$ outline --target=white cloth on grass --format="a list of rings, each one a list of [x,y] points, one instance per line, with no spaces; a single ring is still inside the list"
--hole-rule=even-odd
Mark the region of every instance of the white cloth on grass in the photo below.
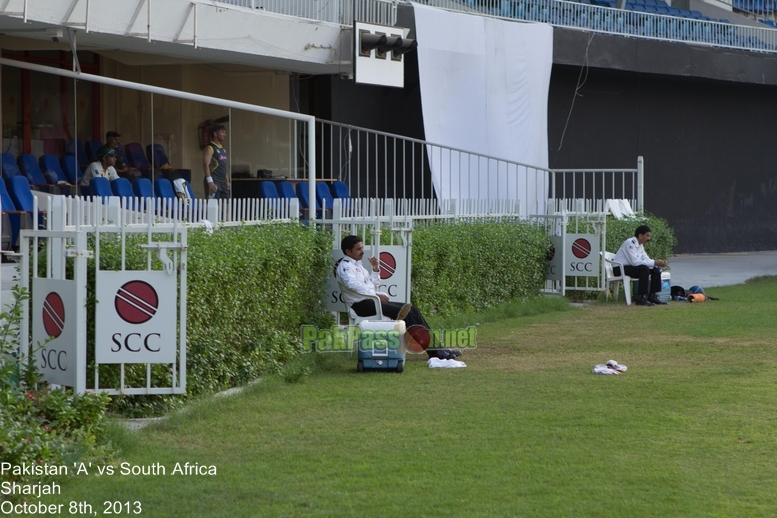
[[[467,367],[465,363],[461,361],[450,359],[440,359],[436,357],[433,357],[428,360],[428,364],[430,368],[460,368]]]

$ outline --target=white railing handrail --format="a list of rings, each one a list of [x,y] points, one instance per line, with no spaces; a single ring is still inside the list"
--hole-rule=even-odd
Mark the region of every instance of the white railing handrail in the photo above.
[[[563,0],[540,0],[512,2],[505,0],[488,0],[476,2],[465,0],[423,0],[419,3],[454,11],[512,20],[548,23],[560,27],[614,35],[756,51],[768,53],[777,53],[777,30],[768,26],[758,27],[708,20],[585,4]]]

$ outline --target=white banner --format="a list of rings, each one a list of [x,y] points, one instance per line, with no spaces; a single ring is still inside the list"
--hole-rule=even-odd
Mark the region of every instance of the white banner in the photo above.
[[[33,298],[32,303],[32,346],[37,366],[45,381],[56,384],[75,387],[77,378],[76,365],[76,325],[77,321],[76,308],[76,288],[74,280],[58,280],[39,278],[33,278],[32,283]]]
[[[96,307],[95,354],[96,362],[101,364],[130,363],[175,363],[177,344],[177,307],[178,295],[176,275],[169,275],[163,271],[98,271],[96,275],[97,302]]]
[[[430,142],[541,168],[548,168],[547,118],[548,95],[553,53],[553,27],[548,24],[522,23],[447,11],[413,3],[415,16],[422,104],[425,138]],[[545,213],[546,187],[546,172],[448,152],[437,153],[430,149],[430,164],[436,195],[441,199],[477,198],[482,199],[521,199],[524,215]]]
[[[407,282],[407,276],[409,268],[407,261],[407,252],[405,247],[400,245],[380,246],[380,271],[381,281],[377,291],[387,293],[391,301],[410,302],[410,287]],[[340,298],[340,287],[333,274],[328,281],[327,294],[327,310],[332,311],[343,312],[344,304]],[[372,268],[368,259],[371,255],[370,246],[366,246],[362,263],[369,272]],[[332,254],[333,273],[334,273],[334,265],[343,255],[342,251],[333,249]]]

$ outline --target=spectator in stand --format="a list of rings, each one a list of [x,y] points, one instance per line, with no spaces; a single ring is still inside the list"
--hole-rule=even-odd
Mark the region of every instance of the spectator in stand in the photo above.
[[[110,181],[119,178],[114,166],[117,154],[114,150],[104,146],[97,151],[96,156],[97,160],[89,165],[85,171],[79,185],[83,187],[88,187],[92,179],[100,176],[105,177]]]
[[[116,159],[115,170],[121,176],[133,179],[141,176],[141,172],[133,167],[129,167],[125,162],[120,152],[120,134],[114,131],[108,131],[106,134],[106,144],[95,154],[98,155],[106,148],[115,152]]]

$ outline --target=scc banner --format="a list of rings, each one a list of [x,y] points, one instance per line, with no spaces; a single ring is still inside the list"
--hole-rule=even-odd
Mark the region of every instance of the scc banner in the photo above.
[[[95,333],[95,360],[100,364],[133,363],[175,363],[177,346],[177,305],[178,299],[177,276],[161,271],[98,271],[96,278],[97,299]]]

